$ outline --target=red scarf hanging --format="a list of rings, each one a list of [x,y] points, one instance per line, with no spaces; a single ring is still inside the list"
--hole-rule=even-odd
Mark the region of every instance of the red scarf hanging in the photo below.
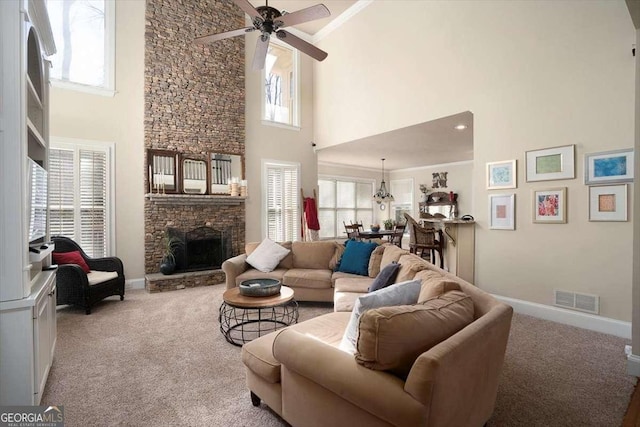
[[[315,230],[319,230],[320,228],[317,213],[316,203],[314,198],[304,198],[303,202],[303,206],[308,229]]]

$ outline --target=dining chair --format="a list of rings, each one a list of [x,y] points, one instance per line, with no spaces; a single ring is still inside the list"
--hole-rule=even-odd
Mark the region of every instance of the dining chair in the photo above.
[[[359,226],[356,224],[346,224],[343,220],[343,224],[345,228],[345,231],[347,235],[347,239],[349,239],[360,240],[359,231]]]
[[[364,231],[364,227],[362,221],[358,222],[355,222],[351,221],[351,225],[357,227],[357,231],[362,232],[360,231]]]
[[[406,222],[405,224],[397,224],[395,225],[393,230],[393,234],[389,236],[389,243],[391,243],[401,248],[402,248],[402,241],[404,234],[406,226]]]

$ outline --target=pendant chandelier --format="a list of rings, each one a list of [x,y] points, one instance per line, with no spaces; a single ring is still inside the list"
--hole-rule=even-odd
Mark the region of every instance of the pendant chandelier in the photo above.
[[[394,196],[387,191],[386,184],[384,178],[384,163],[385,159],[382,157],[382,179],[380,187],[376,193],[372,196],[372,200],[376,201],[379,204],[386,202],[390,202],[394,201]]]

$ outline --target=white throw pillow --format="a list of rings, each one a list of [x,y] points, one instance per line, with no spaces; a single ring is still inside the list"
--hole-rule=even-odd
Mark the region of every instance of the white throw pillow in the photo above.
[[[358,336],[359,320],[361,316],[366,310],[376,308],[388,306],[409,305],[416,304],[421,290],[421,280],[418,279],[394,284],[359,297],[355,302],[350,319],[339,348],[355,355]]]
[[[247,258],[246,262],[259,271],[267,273],[273,271],[281,261],[283,259],[289,254],[290,250],[285,248],[269,239],[270,238],[265,238],[260,244]]]

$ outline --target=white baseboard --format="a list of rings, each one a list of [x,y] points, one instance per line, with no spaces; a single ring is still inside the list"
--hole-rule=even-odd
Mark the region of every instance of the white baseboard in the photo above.
[[[145,289],[145,280],[144,278],[141,278],[137,279],[125,280],[125,290],[141,289]]]
[[[630,353],[627,357],[627,374],[635,376],[640,377],[640,356],[635,355]]]
[[[511,305],[516,313],[528,315],[546,320],[590,330],[616,336],[631,340],[631,323],[600,316],[565,309],[561,308],[497,295],[492,295],[497,299]]]

